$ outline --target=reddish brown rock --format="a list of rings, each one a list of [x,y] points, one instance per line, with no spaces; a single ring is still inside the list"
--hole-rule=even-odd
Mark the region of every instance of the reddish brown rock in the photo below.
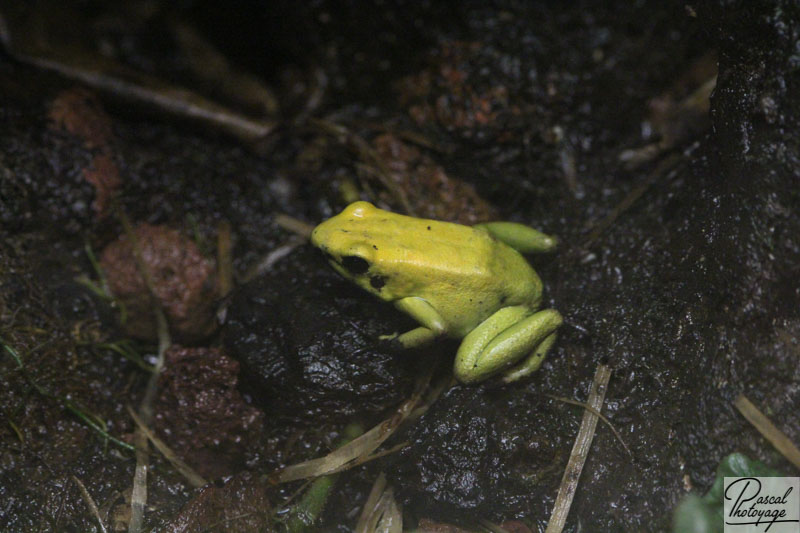
[[[154,293],[165,312],[171,331],[176,338],[182,340],[196,340],[210,334],[216,328],[215,305],[217,294],[215,269],[212,262],[203,257],[195,243],[175,230],[166,227],[142,224],[133,232],[145,266],[152,280]],[[138,269],[133,246],[126,235],[104,248],[100,261],[107,278],[110,290],[125,308],[126,320],[122,325],[128,335],[153,340],[156,336],[154,306],[145,282]]]
[[[178,455],[203,476],[210,479],[232,474],[244,468],[249,444],[261,434],[264,413],[245,402],[236,388],[239,370],[238,362],[214,348],[187,348],[174,346],[167,351],[164,371],[159,378],[159,393],[155,407],[154,427],[157,433]]]
[[[185,533],[209,530],[225,533],[268,533],[276,530],[271,522],[271,509],[266,486],[250,473],[244,473],[234,477],[220,487],[209,485],[205,487],[190,501],[186,504],[180,512],[162,531],[170,533]]]
[[[111,201],[122,183],[118,167],[114,159],[112,121],[94,94],[82,87],[61,92],[50,105],[49,116],[53,128],[64,131],[82,140],[85,147],[93,153],[91,166],[83,169],[83,176],[95,189],[95,197],[93,207],[99,218],[104,218],[108,213]]]
[[[406,107],[410,116],[421,126],[435,123],[449,131],[457,132],[465,138],[472,138],[480,127],[502,128],[497,122],[501,116],[519,114],[519,110],[509,102],[509,90],[492,78],[481,75],[483,58],[481,52],[484,45],[479,42],[446,41],[430,56],[428,67],[413,75],[404,78],[398,85],[401,105]]]
[[[494,217],[494,210],[491,205],[482,199],[470,184],[447,175],[444,168],[414,146],[404,142],[392,134],[382,134],[373,141],[376,150],[385,162],[391,177],[405,193],[417,216],[427,218],[450,221],[469,225],[490,220]],[[386,202],[390,199],[387,194]]]

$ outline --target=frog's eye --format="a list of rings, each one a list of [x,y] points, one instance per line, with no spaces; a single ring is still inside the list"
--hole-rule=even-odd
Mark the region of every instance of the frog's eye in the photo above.
[[[341,265],[349,272],[354,275],[361,275],[366,273],[369,269],[370,265],[368,261],[359,256],[352,255],[350,256],[343,256],[341,260]]]

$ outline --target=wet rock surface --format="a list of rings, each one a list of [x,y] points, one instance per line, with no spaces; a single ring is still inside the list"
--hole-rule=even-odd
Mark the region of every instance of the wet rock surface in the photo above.
[[[394,332],[410,322],[390,306],[359,290],[328,268],[318,251],[305,244],[277,264],[271,272],[242,287],[229,304],[223,334],[227,348],[242,363],[248,388],[254,395],[264,400],[273,416],[302,420],[313,424],[321,416],[341,421],[380,414],[405,399],[414,387],[415,371],[422,362],[420,354],[404,352],[377,337]]]
[[[516,389],[456,386],[442,396],[411,431],[411,443],[392,467],[395,476],[404,480],[403,491],[416,508],[441,508],[446,517],[459,523],[466,514],[485,516],[495,508],[503,508],[511,515],[537,516],[544,514],[552,503],[550,499],[537,500],[526,497],[526,493],[543,484],[552,484],[561,479],[572,442],[568,436],[577,426],[570,408],[532,391],[527,392]],[[521,420],[535,419],[537,424],[520,424]]]

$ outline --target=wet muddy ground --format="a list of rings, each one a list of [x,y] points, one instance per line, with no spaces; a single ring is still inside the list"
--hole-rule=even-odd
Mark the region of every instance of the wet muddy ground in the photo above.
[[[733,401],[743,393],[797,444],[800,439],[800,9],[792,2],[625,3],[604,7],[546,2],[404,4],[317,3],[303,7],[243,2],[237,12],[195,3],[43,4],[2,7],[4,54],[0,56],[0,525],[3,531],[129,530],[137,442],[132,412],[140,409],[166,330],[171,340],[152,397],[151,430],[200,477],[190,478],[151,445],[143,529],[158,531],[282,531],[302,482],[273,485],[275,469],[325,455],[357,424],[362,432],[391,417],[428,376],[424,403],[383,446],[393,452],[338,475],[314,531],[352,531],[375,481],[383,472],[409,529],[459,526],[474,532],[490,522],[514,531],[544,531],[584,410],[563,400],[585,401],[599,363],[613,371],[602,411],[619,435],[600,423],[564,531],[667,531],[674,507],[687,492],[708,490],[720,459],[737,450],[791,475],[798,473],[738,412]],[[451,385],[447,380],[457,343],[445,341],[409,353],[377,340],[380,334],[410,328],[409,319],[340,277],[279,215],[314,224],[338,212],[355,196],[400,212],[470,224],[491,219],[516,220],[558,236],[562,245],[552,254],[528,257],[544,281],[544,303],[566,317],[555,347],[538,373],[518,384]],[[164,83],[187,88],[251,120],[246,132],[137,100],[117,85],[74,75],[89,55],[128,69],[103,71],[108,78],[147,83],[153,94],[165,94]],[[219,55],[238,73],[203,77]],[[185,43],[208,47],[200,69]],[[241,72],[263,81],[250,88]],[[270,125],[254,137],[254,125]]]

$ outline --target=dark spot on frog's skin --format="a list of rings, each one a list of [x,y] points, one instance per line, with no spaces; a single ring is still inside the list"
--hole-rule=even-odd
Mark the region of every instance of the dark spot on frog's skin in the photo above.
[[[372,245],[375,250],[378,250],[378,247],[377,246],[373,244],[374,245]]]
[[[372,287],[378,290],[380,290],[386,283],[386,278],[382,276],[376,276],[378,275],[374,276],[370,276],[370,283]]]
[[[368,270],[370,266],[369,262],[361,257],[353,255],[349,256],[342,256],[341,265],[349,272],[354,275],[358,275],[365,274]]]
[[[431,226],[427,226],[427,230],[431,231],[429,230],[431,230]]]
[[[500,300],[499,305],[502,306],[504,305],[507,300],[507,296],[505,295],[503,295]]]

